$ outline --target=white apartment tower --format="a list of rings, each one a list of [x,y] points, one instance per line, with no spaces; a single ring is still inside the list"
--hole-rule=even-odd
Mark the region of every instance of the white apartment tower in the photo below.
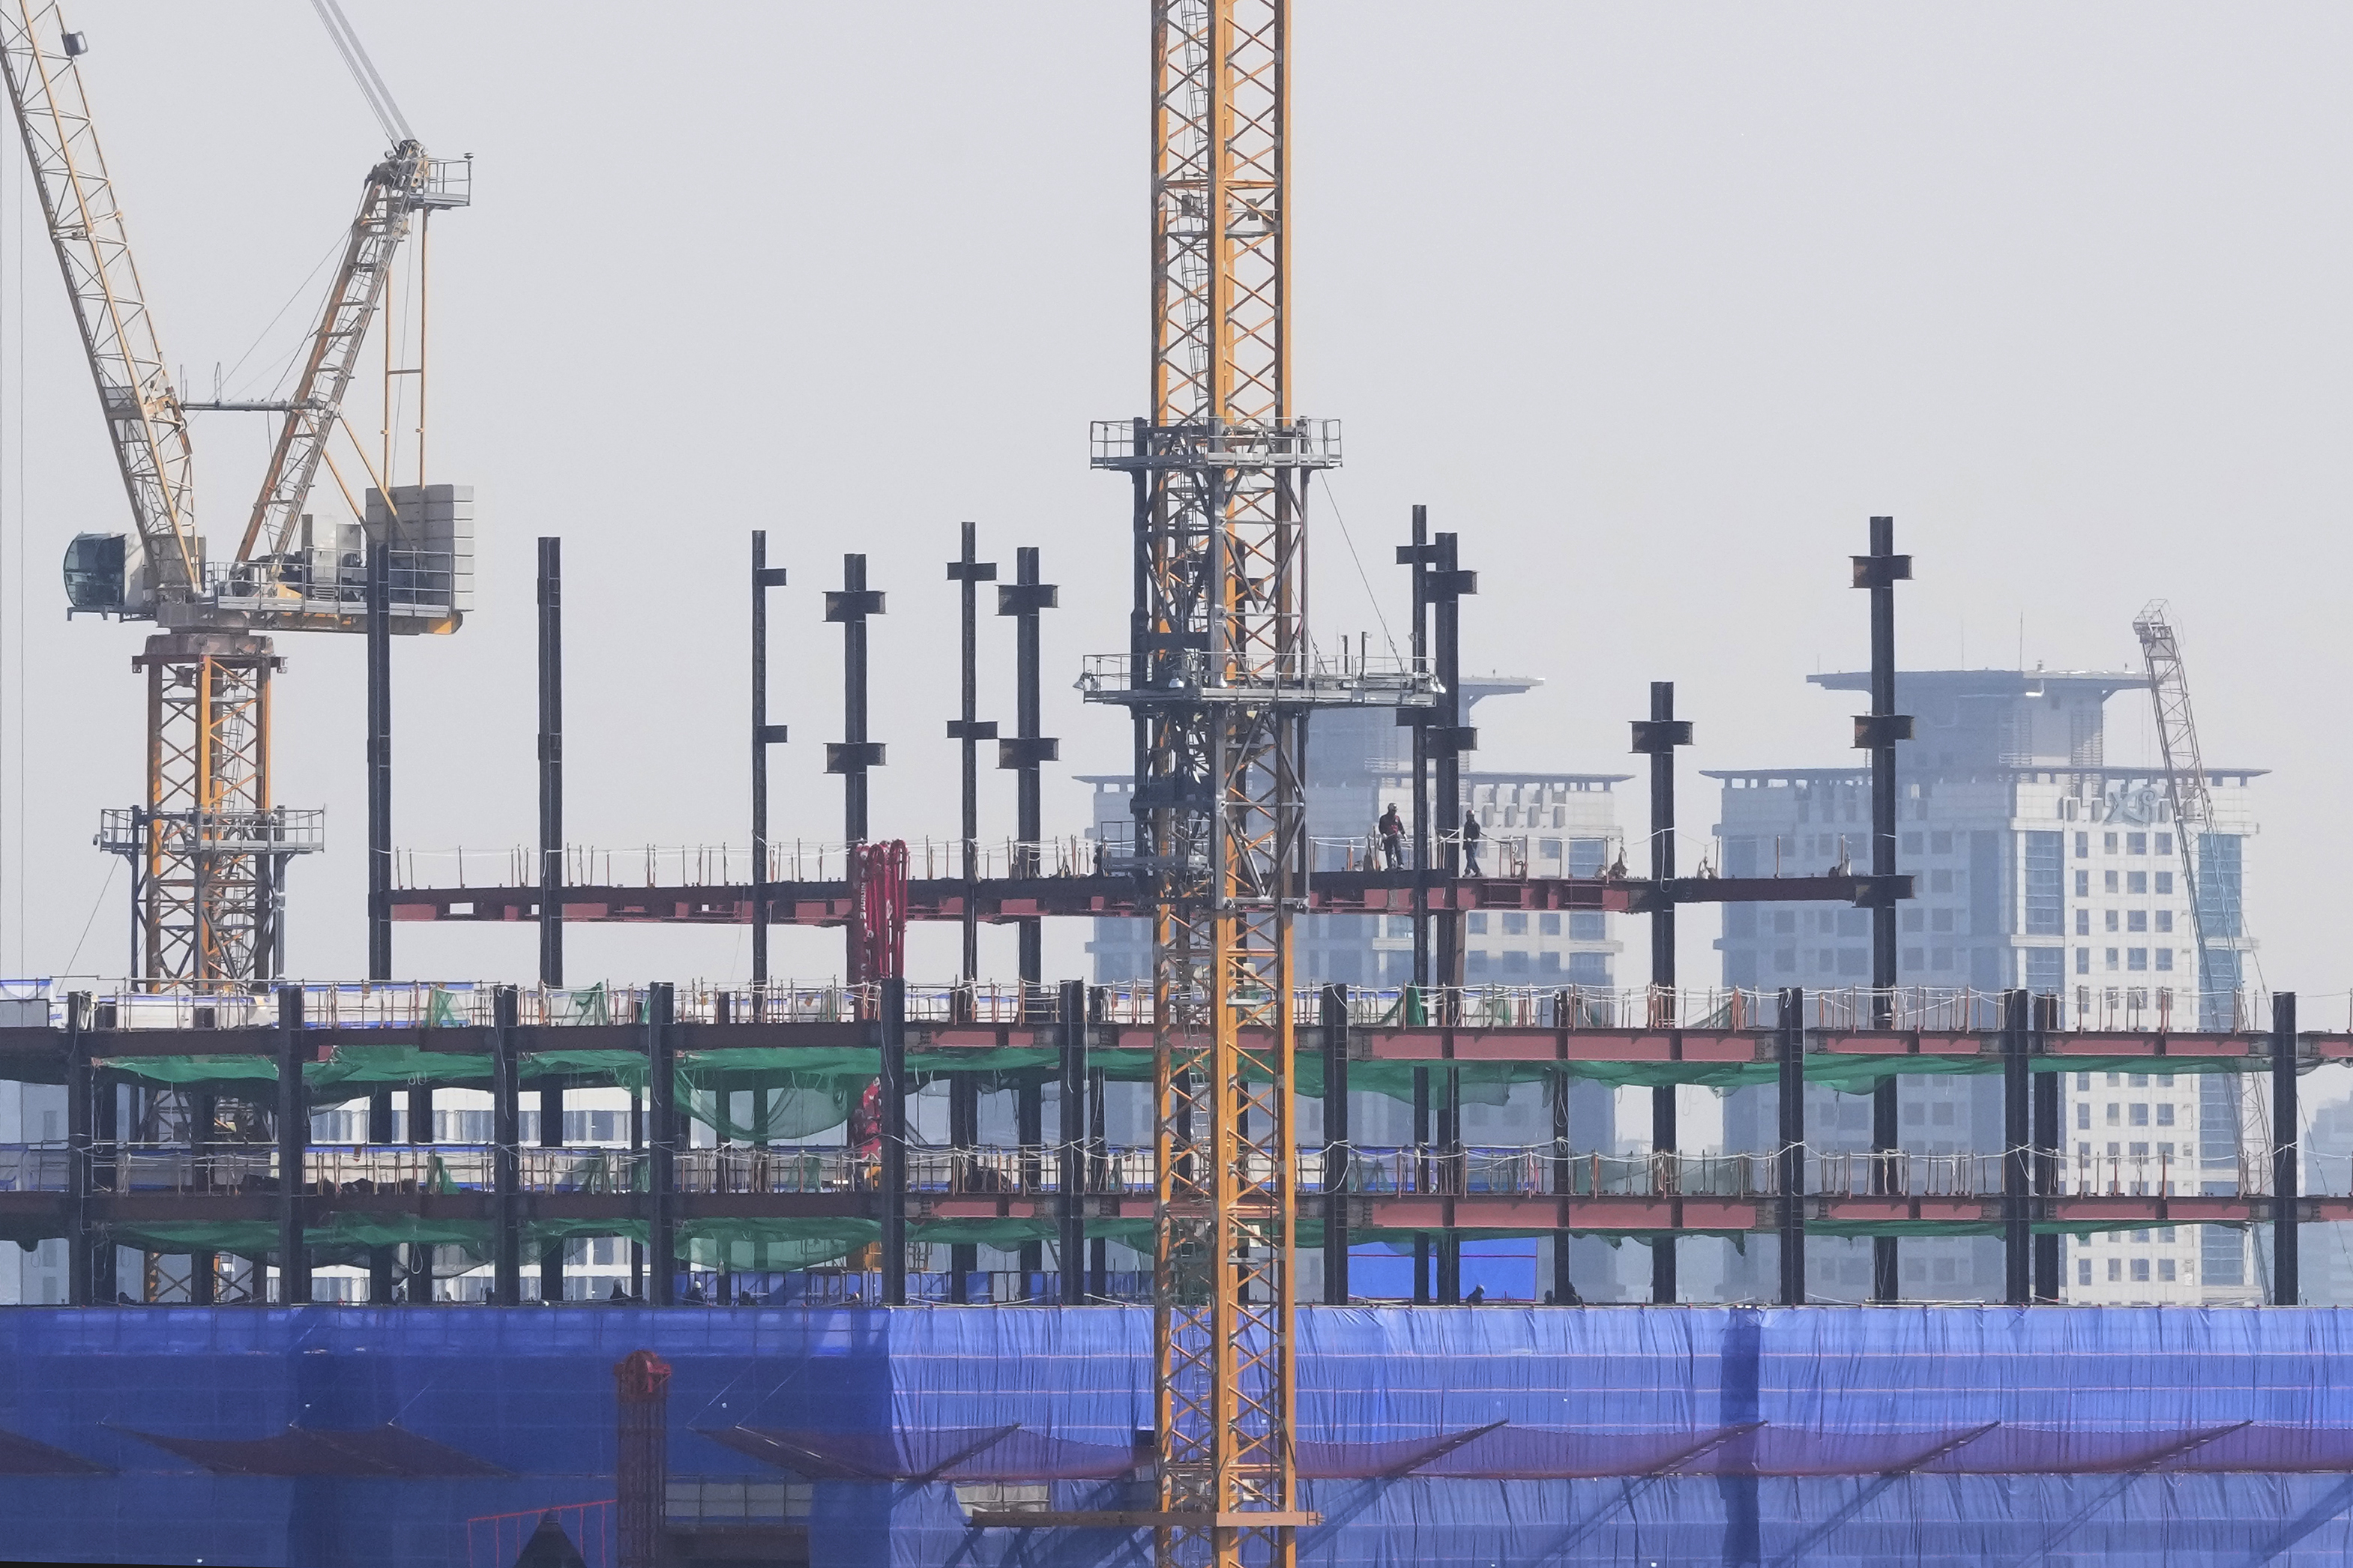
[[[1898,745],[1899,869],[1915,877],[1915,898],[1900,907],[1897,981],[1906,986],[1989,992],[2016,988],[2061,998],[2065,1026],[2229,1026],[2246,952],[2241,847],[2254,827],[2247,788],[2262,769],[2209,769],[2215,819],[2193,845],[2200,930],[2161,771],[2108,765],[2104,748],[2107,699],[2147,689],[2138,673],[2037,669],[1899,672],[1896,709],[1915,716],[1915,739]],[[2065,1074],[2062,1111],[2071,1181],[2130,1191],[2236,1190],[2242,1084],[2229,1075]],[[1772,876],[1869,865],[1870,772],[1860,762],[1850,767],[1721,771],[1720,857],[1726,876]],[[2229,1301],[2259,1296],[2244,1235],[2220,1227],[2183,1226],[2067,1240],[2063,1268],[2067,1299],[2093,1302]],[[1726,985],[1822,989],[1869,985],[1869,913],[1806,903],[1725,905],[1720,947]],[[2002,1146],[1998,1079],[1905,1079],[1900,1122],[1905,1148],[1919,1153],[1993,1152]],[[1939,1300],[2000,1295],[2002,1257],[1997,1241],[1905,1241],[1904,1293]],[[1867,1100],[1810,1089],[1810,1141],[1824,1150],[1869,1147]],[[1770,1089],[1733,1094],[1725,1116],[1727,1148],[1769,1148],[1775,1121]],[[1819,1241],[1821,1294],[1859,1298],[1868,1288],[1862,1247]],[[1813,676],[1831,691],[1867,693],[1865,673]]]

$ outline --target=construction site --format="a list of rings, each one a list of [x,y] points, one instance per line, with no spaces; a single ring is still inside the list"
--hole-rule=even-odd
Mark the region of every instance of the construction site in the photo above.
[[[1498,574],[1533,571],[1456,510],[1396,496],[1336,538],[1341,420],[1294,406],[1293,143],[1295,56],[1291,0],[1147,0],[1120,85],[1151,131],[1123,186],[1058,197],[1125,215],[1144,397],[1077,432],[1008,418],[999,433],[1096,475],[1086,559],[1005,525],[744,515],[663,524],[725,536],[730,579],[635,615],[720,622],[736,663],[691,678],[726,693],[732,834],[702,847],[585,843],[567,825],[567,771],[655,798],[671,773],[655,714],[616,752],[612,701],[577,670],[620,632],[566,600],[564,532],[535,532],[535,582],[477,574],[477,490],[427,439],[427,374],[470,350],[431,322],[430,235],[477,219],[473,157],[427,147],[336,0],[311,3],[383,136],[279,385],[198,397],[161,339],[114,181],[142,152],[98,136],[107,56],[51,3],[5,0],[0,66],[64,297],[16,307],[71,321],[94,384],[32,388],[107,438],[129,514],[57,534],[70,612],[137,628],[143,783],[46,835],[85,833],[119,869],[75,952],[124,955],[0,984],[0,1555],[32,1562],[583,1568],[1113,1565],[2340,1562],[2353,1547],[2352,1263],[2353,1000],[2267,984],[2246,907],[2258,760],[2205,754],[2189,677],[2204,650],[2161,599],[2082,645],[2138,650],[2097,667],[1986,666],[1917,653],[1907,605],[1968,548],[1863,510],[1802,574],[1841,592],[1843,660],[1774,722],[1839,737],[1814,766],[1736,767],[1700,733],[1707,662],[1591,721],[1610,747],[1482,768],[1482,729],[1544,683],[1465,662]],[[535,628],[531,661],[480,657],[472,680],[535,695],[536,838],[485,816],[458,851],[406,836],[420,795],[469,814],[471,732],[396,693],[396,669],[478,617]],[[286,800],[277,761],[326,747],[271,691],[311,632],[363,650],[364,834]],[[268,432],[233,554],[196,528],[195,416]],[[1076,583],[1126,585],[1124,646],[1064,658],[1051,635]],[[921,649],[925,751],[878,718],[908,683],[890,645]],[[1314,581],[1368,596],[1378,633],[1310,621]],[[743,942],[733,973],[662,973],[695,930]],[[303,975],[306,931],[332,927],[364,972]],[[934,814],[911,824],[874,794],[881,770],[914,773]],[[365,858],[364,900],[304,888],[332,855]],[[431,973],[406,954],[430,942],[488,972]],[[1124,763],[1072,773],[1082,725]]]

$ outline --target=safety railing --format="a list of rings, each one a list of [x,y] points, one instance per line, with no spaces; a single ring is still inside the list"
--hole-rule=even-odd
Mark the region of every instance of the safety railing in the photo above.
[[[522,1191],[564,1193],[628,1193],[649,1191],[649,1156],[642,1150],[527,1147],[518,1150],[518,1186]]]
[[[737,1146],[679,1151],[673,1157],[673,1187],[680,1192],[718,1194],[814,1194],[874,1191],[880,1186],[880,1156],[847,1147],[794,1147],[772,1149]]]
[[[561,855],[561,879],[567,889],[706,888],[744,891],[751,886],[758,860],[749,845],[720,844],[565,847]],[[1003,837],[975,840],[968,863],[964,840],[951,833],[908,837],[911,878],[961,880],[968,875],[984,879],[1083,877],[1104,874],[1111,846],[1089,835],[1074,833],[1031,840]],[[539,888],[543,881],[542,851],[534,846],[400,849],[395,851],[396,885],[406,890],[505,890]],[[793,839],[772,842],[767,849],[765,881],[776,884],[846,882],[854,845],[844,842]]]

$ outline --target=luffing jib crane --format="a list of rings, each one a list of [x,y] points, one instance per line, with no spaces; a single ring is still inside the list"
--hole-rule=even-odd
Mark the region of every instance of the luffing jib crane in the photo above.
[[[267,634],[277,630],[364,631],[368,551],[385,552],[390,630],[402,633],[453,631],[470,603],[470,491],[423,482],[421,402],[416,485],[396,485],[389,449],[373,464],[343,422],[342,405],[402,243],[425,214],[470,201],[470,164],[429,158],[392,104],[333,0],[313,0],[395,144],[372,171],[293,395],[280,402],[189,404],[171,384],[79,72],[85,37],[68,30],[58,5],[9,0],[0,6],[0,65],[132,508],[132,531],[76,536],[63,563],[69,609],[159,626],[132,664],[148,676],[146,791],[142,806],[102,813],[100,844],[133,865],[139,975],[149,984],[200,988],[268,979],[283,965],[282,880],[289,858],[322,847],[321,813],[276,806],[270,786],[269,677],[283,665]],[[283,417],[266,475],[234,560],[212,563],[195,523],[189,413],[204,408],[265,411]],[[359,521],[315,542],[302,507],[323,463]],[[343,426],[365,476],[355,488],[335,466],[327,443]]]

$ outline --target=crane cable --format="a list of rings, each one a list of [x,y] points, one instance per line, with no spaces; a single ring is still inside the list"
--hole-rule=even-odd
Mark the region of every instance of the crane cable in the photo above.
[[[386,135],[396,145],[417,140],[349,21],[335,0],[312,0],[312,5]]]

